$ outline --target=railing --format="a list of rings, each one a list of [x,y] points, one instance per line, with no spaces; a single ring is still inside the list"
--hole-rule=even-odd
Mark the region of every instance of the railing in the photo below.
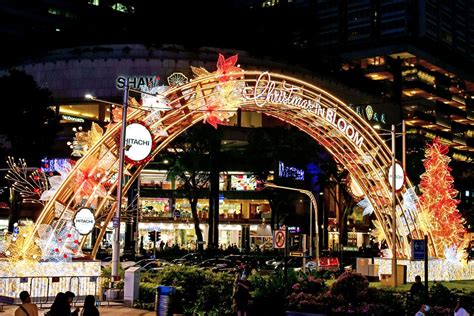
[[[30,277],[0,277],[0,296],[15,297],[15,303],[19,303],[19,296],[20,292],[25,291],[29,292],[33,303],[42,305],[53,302],[57,293],[69,291],[73,292],[76,296],[75,301],[83,300],[88,295],[94,295],[97,299],[102,300],[102,277],[96,276],[63,276],[59,277],[45,276],[34,276]]]

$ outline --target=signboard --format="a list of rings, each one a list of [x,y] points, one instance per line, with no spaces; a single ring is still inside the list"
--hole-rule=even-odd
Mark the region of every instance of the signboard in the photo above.
[[[415,260],[424,260],[425,254],[425,240],[423,239],[414,239],[416,240],[412,240],[412,259]]]
[[[126,146],[125,154],[127,158],[138,163],[148,157],[151,152],[152,148],[152,135],[147,127],[139,123],[131,123],[126,128],[125,146]]]
[[[75,215],[73,221],[75,227],[78,232],[82,235],[86,235],[90,233],[93,229],[95,225],[95,218],[93,212],[88,208],[81,208]]]
[[[117,217],[113,217],[112,221],[113,225],[113,228],[118,228],[119,226],[119,218]]]
[[[401,190],[405,184],[405,173],[402,166],[399,162],[395,162],[395,189],[397,192]],[[388,175],[387,177],[390,187],[392,187],[392,180],[393,170],[392,166],[388,166]]]
[[[300,227],[298,226],[289,226],[288,228],[288,232],[291,233],[300,233]]]
[[[304,179],[304,171],[305,170],[290,166],[286,166],[283,162],[279,161],[278,176],[284,178],[291,178],[295,180],[298,180],[303,181]]]
[[[73,122],[79,123],[83,123],[86,121],[83,118],[71,116],[69,115],[62,115],[61,118],[63,120]]]
[[[116,79],[116,88],[119,89],[123,89],[125,84],[125,81],[128,77],[128,84],[129,88],[136,89],[140,89],[141,86],[157,86],[160,79],[160,77],[156,76],[118,76]]]
[[[301,87],[288,84],[280,85],[277,81],[272,81],[271,76],[268,72],[264,72],[259,77],[253,87],[245,87],[243,94],[244,99],[253,103],[259,107],[263,107],[267,104],[290,106],[304,110],[320,117],[326,123],[332,126],[340,132],[340,136],[348,138],[356,147],[361,148],[365,140],[362,134],[354,124],[339,115],[337,108],[328,107],[324,104],[324,100],[321,95],[311,96],[305,93]]]
[[[280,249],[285,248],[286,240],[286,232],[283,230],[278,230],[274,232],[274,234],[273,245],[275,249]]]
[[[293,251],[288,254],[292,257],[303,257],[304,255],[305,254],[301,251]]]

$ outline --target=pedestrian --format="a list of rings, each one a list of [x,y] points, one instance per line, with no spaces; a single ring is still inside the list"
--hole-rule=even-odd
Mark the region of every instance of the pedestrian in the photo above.
[[[69,312],[71,310],[72,306],[71,306],[75,297],[75,295],[73,292],[69,291],[67,291],[66,293],[65,291],[66,300],[69,308]],[[80,309],[77,306],[74,311],[69,313],[72,316],[78,316],[79,314]]]
[[[15,312],[15,316],[38,316],[38,309],[36,305],[36,304],[31,303],[31,299],[30,294],[26,291],[22,291],[19,296],[22,303],[19,307]]]
[[[81,316],[98,316],[100,315],[99,311],[95,305],[95,303],[96,301],[94,296],[92,295],[87,295],[85,298],[84,302],[84,306],[81,312]]]
[[[51,316],[70,316],[71,314],[70,309],[65,293],[61,292],[59,292],[56,296],[54,301],[52,305],[51,306],[49,313],[46,315]]]
[[[465,301],[464,297],[459,297],[457,301],[457,304],[454,310],[454,316],[468,316],[470,315],[465,308]]]
[[[418,297],[424,294],[425,290],[425,288],[422,282],[421,281],[421,277],[418,275],[416,275],[415,278],[415,283],[413,283],[410,289],[411,296],[412,295]]]
[[[427,314],[430,310],[430,306],[426,305],[427,304],[422,304],[419,311],[414,315],[417,316],[423,316],[427,315]]]
[[[234,306],[237,312],[237,316],[246,316],[248,309],[248,304],[250,297],[250,283],[247,279],[246,273],[240,277],[237,273],[234,288]]]

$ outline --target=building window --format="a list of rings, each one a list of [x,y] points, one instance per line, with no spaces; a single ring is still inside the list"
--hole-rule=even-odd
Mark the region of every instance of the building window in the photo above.
[[[54,15],[60,15],[61,13],[61,11],[55,8],[48,8],[48,13]]]
[[[112,9],[113,9],[120,12],[129,13],[133,13],[134,11],[134,7],[130,6],[127,6],[121,3],[114,3],[116,4],[112,5]]]

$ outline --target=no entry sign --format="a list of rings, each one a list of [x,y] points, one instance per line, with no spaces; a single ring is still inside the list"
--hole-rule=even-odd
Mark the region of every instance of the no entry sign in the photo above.
[[[274,248],[278,249],[285,248],[286,238],[286,234],[284,230],[278,230],[274,232],[274,237],[273,242]]]

